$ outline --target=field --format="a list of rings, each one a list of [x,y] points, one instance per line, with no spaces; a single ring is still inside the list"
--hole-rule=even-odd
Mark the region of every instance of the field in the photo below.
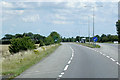
[[[61,44],[55,44],[47,46],[39,47],[38,48],[33,50],[23,51],[17,53],[13,55],[10,55],[9,51],[8,50],[8,46],[10,45],[0,45],[1,48],[2,46],[1,52],[4,52],[0,54],[4,54],[2,55],[2,59],[0,61],[1,62],[0,65],[2,64],[2,66],[0,66],[0,69],[3,69],[1,70],[3,71],[0,70],[0,75],[2,74],[4,76],[2,77],[13,78],[17,76],[24,71],[30,67],[38,62],[42,59],[50,54],[57,49],[57,47]]]

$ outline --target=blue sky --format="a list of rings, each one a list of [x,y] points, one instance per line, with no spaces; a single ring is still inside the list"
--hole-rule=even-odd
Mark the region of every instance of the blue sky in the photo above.
[[[95,35],[107,34],[111,34],[116,35],[116,28],[115,24],[118,18],[118,3],[116,2],[12,2],[2,1],[0,4],[2,4],[2,20],[1,19],[0,21],[2,21],[2,34],[1,36],[3,36],[6,34],[14,34],[19,33],[30,32],[37,33],[42,35],[47,36],[53,31],[57,31],[61,36],[66,37],[74,37],[78,35],[83,36],[88,36],[88,21],[89,19],[90,28],[90,32],[92,37],[92,24],[93,22],[92,17],[93,19],[92,13],[93,7],[92,9],[93,5],[95,8]],[[85,6],[91,6],[89,7],[83,7]],[[100,6],[104,6],[103,7],[99,7]],[[99,6],[97,7],[94,6]]]

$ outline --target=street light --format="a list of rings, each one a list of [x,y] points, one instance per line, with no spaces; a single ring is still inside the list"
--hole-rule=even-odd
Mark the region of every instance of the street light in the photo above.
[[[95,28],[94,23],[95,17],[94,19],[95,15],[95,10],[94,12],[95,8],[96,7],[102,7],[104,6],[83,6],[85,7],[89,7],[93,8],[93,38],[94,36],[94,32]],[[94,42],[93,40],[93,44],[94,46]]]
[[[88,31],[89,43],[90,45],[90,26],[89,15],[82,15],[84,16],[88,16],[88,23],[80,23],[83,24],[87,24],[88,26]]]

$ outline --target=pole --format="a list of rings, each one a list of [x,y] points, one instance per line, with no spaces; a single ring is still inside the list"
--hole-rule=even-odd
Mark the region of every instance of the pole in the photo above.
[[[90,45],[90,30],[89,19],[89,15],[88,18],[88,31],[89,43]]]
[[[94,8],[96,7],[93,7],[93,39],[94,37],[94,18],[95,14],[94,13]],[[94,39],[93,41],[93,47],[94,45]]]

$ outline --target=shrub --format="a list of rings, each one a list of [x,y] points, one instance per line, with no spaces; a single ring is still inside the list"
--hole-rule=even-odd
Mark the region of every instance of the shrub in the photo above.
[[[21,38],[11,39],[11,43],[9,47],[10,54],[11,53],[16,53],[22,50],[28,50],[29,49],[30,50],[36,48],[35,44],[34,43],[29,37],[25,37]]]
[[[49,37],[45,38],[44,43],[45,41],[45,45],[49,45],[54,44],[54,41],[52,37],[51,36],[47,36]]]
[[[38,50],[34,50],[34,53],[37,54],[40,52]]]
[[[39,47],[44,46],[45,45],[43,41],[41,39],[40,42]]]

